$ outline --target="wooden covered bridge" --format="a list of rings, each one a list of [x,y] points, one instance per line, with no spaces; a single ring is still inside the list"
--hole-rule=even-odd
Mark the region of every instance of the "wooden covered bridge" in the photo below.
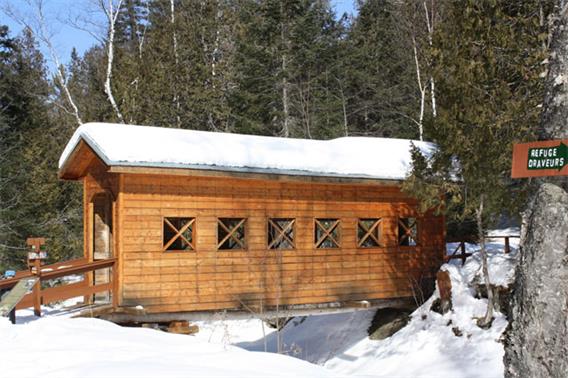
[[[412,298],[418,286],[434,277],[445,255],[445,227],[443,217],[429,213],[419,214],[415,200],[400,190],[410,165],[410,140],[351,137],[325,141],[291,139],[138,126],[91,123],[80,127],[69,142],[59,161],[59,176],[66,180],[80,180],[83,184],[84,228],[84,262],[90,264],[100,261],[112,262],[112,267],[86,272],[85,285],[94,288],[106,286],[111,292],[115,309],[143,306],[146,316],[250,308],[317,308],[361,301],[377,304]],[[426,154],[434,148],[427,143],[415,142]]]

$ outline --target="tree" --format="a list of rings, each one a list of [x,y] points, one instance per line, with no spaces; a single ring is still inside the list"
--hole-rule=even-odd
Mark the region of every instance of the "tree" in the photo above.
[[[76,213],[78,196],[66,183],[59,182],[55,174],[57,168],[56,164],[63,138],[68,136],[68,131],[51,121],[48,99],[52,98],[52,88],[47,78],[44,59],[30,30],[26,28],[20,37],[13,39],[8,38],[7,30],[3,27],[0,39],[2,47],[0,70],[0,103],[2,127],[0,131],[0,151],[2,151],[0,163],[0,214],[2,218],[0,224],[4,231],[0,236],[0,264],[4,267],[23,268],[25,260],[24,245],[25,239],[30,236],[45,236],[49,238],[50,258],[55,260],[68,258],[79,250],[80,240],[80,212]]]
[[[348,33],[350,49],[347,57],[349,70],[348,89],[350,101],[349,105],[351,122],[357,134],[390,137],[404,137],[415,138],[419,136],[417,122],[414,118],[418,111],[417,91],[415,86],[416,78],[412,41],[407,32],[401,28],[404,4],[388,0],[378,1],[359,1],[359,13]]]
[[[262,2],[240,1],[238,32],[235,41],[235,88],[231,93],[231,105],[235,119],[235,129],[239,132],[285,136],[318,137],[330,137],[342,134],[342,112],[338,102],[341,98],[337,79],[338,71],[339,43],[342,25],[335,20],[329,1],[300,0],[272,1]]]
[[[566,350],[568,339],[568,314],[565,307],[568,302],[568,270],[565,257],[568,253],[568,179],[564,176],[540,178],[534,185],[537,189],[526,207],[524,212],[521,232],[521,255],[516,271],[509,312],[510,325],[505,334],[505,353],[504,358],[505,378],[530,377],[564,377],[568,368],[568,361]],[[567,92],[568,54],[566,47],[568,43],[568,7],[560,0],[556,5],[553,16],[552,40],[549,58],[542,115],[538,129],[538,138],[544,140],[568,138],[568,129],[566,125],[566,116],[568,112]]]
[[[521,2],[496,1],[491,3],[473,1],[447,4],[446,16],[435,33],[432,53],[436,62],[434,76],[437,86],[438,116],[430,121],[427,133],[439,148],[429,166],[423,158],[417,157],[412,178],[406,183],[406,189],[421,199],[429,206],[439,203],[441,193],[452,193],[454,201],[445,204],[448,211],[455,204],[461,208],[461,215],[475,216],[481,250],[483,276],[488,294],[487,314],[477,323],[484,327],[491,325],[493,308],[493,293],[488,271],[483,232],[504,213],[517,214],[528,189],[525,184],[509,180],[512,144],[533,137],[543,91],[541,63],[546,52],[541,43],[546,31],[539,23],[539,0]],[[545,7],[546,14],[551,10]]]
[[[4,5],[3,10],[6,14],[26,29],[47,48],[52,63],[55,67],[55,76],[57,83],[57,88],[61,94],[60,98],[65,99],[58,105],[68,114],[73,116],[77,125],[81,125],[83,122],[78,108],[76,102],[69,89],[67,76],[58,54],[52,42],[53,34],[48,25],[49,21],[45,16],[44,11],[43,0],[26,0],[26,4],[30,9],[30,15],[21,13],[17,11],[8,3]]]

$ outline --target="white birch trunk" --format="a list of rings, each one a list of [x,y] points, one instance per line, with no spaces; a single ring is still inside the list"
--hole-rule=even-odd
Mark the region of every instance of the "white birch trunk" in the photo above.
[[[344,134],[346,137],[349,136],[347,110],[346,100],[343,88],[341,86],[340,90],[342,107],[343,119]]]
[[[426,1],[423,2],[425,12],[426,22],[428,34],[428,41],[431,49],[433,45],[434,19],[434,8],[432,5],[432,16],[430,17]],[[437,116],[436,104],[435,89],[435,81],[432,75],[430,75],[430,92],[431,96],[432,116],[435,117]]]
[[[119,13],[122,0],[119,1],[115,10],[113,6],[113,0],[108,0],[108,9],[104,8],[109,24],[109,28],[107,46],[107,62],[106,77],[104,85],[104,90],[111,105],[120,123],[124,123],[124,118],[115,100],[112,90],[111,82],[112,78],[112,70],[114,55],[114,46],[115,28],[117,17]]]
[[[83,124],[78,108],[70,92],[66,78],[58,55],[51,41],[50,34],[47,29],[46,20],[43,11],[43,0],[36,0],[35,2],[27,1],[28,5],[35,10],[35,17],[37,22],[35,28],[30,25],[25,19],[25,16],[20,15],[8,6],[4,7],[3,10],[7,15],[23,26],[28,28],[40,41],[44,43],[48,50],[51,59],[56,68],[56,78],[62,88],[65,99],[71,108],[71,110],[64,107],[62,107],[64,111],[72,115],[79,126]]]
[[[288,44],[286,32],[286,25],[284,21],[282,21],[281,28],[281,35],[282,45],[283,51],[281,60],[282,82],[282,94],[283,116],[283,121],[282,134],[285,138],[290,136],[289,113],[288,83],[287,76],[287,54]],[[280,6],[281,13],[281,17],[284,17],[284,8],[282,2]]]
[[[282,135],[285,137],[289,137],[290,133],[289,126],[289,111],[288,88],[288,82],[286,76],[286,54],[283,54],[282,59],[282,63],[281,67],[283,76],[282,81],[282,93],[283,115],[283,122]]]
[[[425,99],[426,91],[422,83],[419,63],[416,42],[414,36],[412,37],[414,57],[416,69],[417,82],[421,98],[420,101],[420,107],[418,124],[419,130],[419,140],[423,142],[423,123],[425,103]]]
[[[79,126],[83,124],[82,120],[80,116],[78,108],[75,103],[68,87],[67,79],[65,79],[63,70],[57,55],[50,41],[46,43],[50,52],[50,55],[53,61],[57,68],[56,71],[56,76],[63,90],[66,99],[72,109],[71,113],[74,117],[76,121]]]

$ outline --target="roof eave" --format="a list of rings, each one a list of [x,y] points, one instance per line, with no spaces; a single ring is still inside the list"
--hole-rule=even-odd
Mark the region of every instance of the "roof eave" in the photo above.
[[[326,174],[314,174],[310,172],[276,172],[272,170],[233,167],[189,166],[180,166],[176,167],[168,166],[160,166],[121,164],[110,165],[109,172],[116,173],[143,174],[186,176],[229,177],[248,179],[259,179],[279,181],[309,182],[357,184],[381,185],[400,186],[404,180],[400,179],[387,179],[359,176],[350,176]]]

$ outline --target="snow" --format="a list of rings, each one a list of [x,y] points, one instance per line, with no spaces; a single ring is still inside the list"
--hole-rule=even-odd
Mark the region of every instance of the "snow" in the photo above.
[[[326,367],[343,374],[355,374],[379,377],[453,377],[476,378],[503,377],[503,346],[498,340],[508,324],[504,314],[496,313],[492,327],[488,330],[482,330],[475,323],[477,317],[483,317],[486,307],[486,299],[475,299],[472,291],[468,284],[468,277],[458,266],[446,264],[443,268],[449,272],[452,283],[452,297],[454,310],[444,315],[429,311],[435,296],[427,301],[412,314],[412,318],[408,325],[391,337],[380,341],[373,341],[365,338],[343,353],[354,361],[339,355],[325,363]],[[462,332],[463,336],[456,336],[452,330],[455,326]]]
[[[228,319],[226,314],[220,313],[207,320],[197,322],[200,331],[194,336],[175,335],[149,329],[120,327],[102,320],[70,318],[71,314],[61,310],[46,308],[47,316],[38,319],[28,310],[18,311],[19,325],[12,325],[0,318],[0,332],[3,341],[0,345],[0,373],[12,377],[83,377],[106,376],[168,377],[189,376],[263,377],[294,376],[319,377],[402,377],[503,378],[503,350],[500,338],[507,325],[506,317],[497,311],[491,329],[483,330],[476,325],[476,318],[484,316],[487,300],[475,298],[472,285],[479,280],[480,262],[476,245],[468,245],[468,250],[473,253],[464,266],[457,259],[441,267],[451,275],[453,310],[443,316],[429,310],[437,296],[437,292],[414,312],[408,325],[392,336],[381,341],[369,340],[367,330],[375,313],[374,309],[345,313],[293,318],[278,335],[275,330],[266,326],[263,333],[262,322],[254,318],[235,320]],[[493,239],[487,243],[491,282],[507,287],[512,283],[514,269],[519,256],[517,239],[511,239],[512,253],[503,254],[503,239]],[[277,354],[277,338],[281,339],[281,354]],[[461,333],[458,337],[452,328]],[[504,235],[503,230],[494,234]]]
[[[344,137],[326,141],[221,133],[180,129],[101,123],[87,123],[78,128],[68,143],[59,160],[59,168],[63,167],[80,140],[84,140],[108,166],[138,166],[206,169],[283,174],[328,176],[401,180],[405,178],[411,166],[410,143],[418,146],[425,156],[430,156],[434,150],[434,145],[430,143],[400,139],[361,137]]]
[[[7,374],[11,377],[102,377],[106,376],[135,377],[236,377],[288,377],[293,376],[332,377],[337,375],[319,366],[280,354],[248,352],[237,347],[205,342],[193,337],[165,333],[151,329],[122,327],[99,319],[46,317],[27,324],[13,326],[5,319],[0,319],[0,333],[2,337],[0,352],[3,361],[1,374]]]

